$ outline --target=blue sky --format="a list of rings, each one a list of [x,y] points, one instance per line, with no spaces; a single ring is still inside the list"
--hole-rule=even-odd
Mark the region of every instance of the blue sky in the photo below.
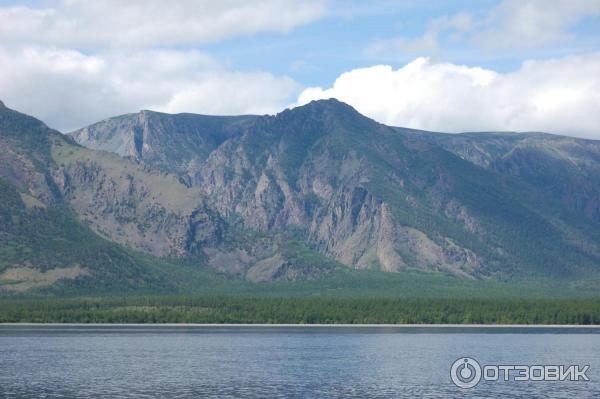
[[[385,62],[394,65],[401,65],[413,59],[416,54],[406,53],[368,54],[366,50],[373,41],[399,36],[417,37],[425,31],[428,23],[431,19],[467,10],[475,12],[484,4],[493,5],[496,1],[467,2],[463,1],[451,2],[388,2],[393,4],[385,6],[385,2],[369,2],[369,6],[359,5],[366,2],[340,2],[331,3],[332,13],[312,23],[297,28],[289,34],[260,33],[249,37],[235,38],[204,46],[208,51],[237,68],[245,70],[269,70],[279,74],[287,74],[309,86],[329,84],[343,71]],[[461,63],[466,62],[482,62],[505,69],[519,65],[520,60],[486,60],[484,56],[465,52],[464,48],[455,45],[448,49],[447,60]]]
[[[54,127],[67,131],[113,115],[148,109],[170,112],[192,112],[212,114],[271,113],[321,97],[336,97],[381,122],[409,127],[452,132],[474,130],[540,130],[599,139],[600,98],[600,2],[596,0],[363,1],[289,0],[222,1],[191,0],[168,3],[160,1],[0,1],[0,6],[0,98],[9,106],[36,115]]]
[[[517,70],[525,59],[544,59],[600,50],[600,16],[586,16],[566,28],[574,35],[572,39],[550,43],[536,48],[518,49],[485,49],[462,41],[454,42],[446,36],[440,38],[444,48],[439,51],[391,51],[375,54],[369,52],[368,48],[373,42],[398,37],[416,38],[424,34],[431,20],[461,13],[471,13],[479,19],[501,2],[497,0],[481,0],[477,1],[442,1],[368,2],[330,2],[331,13],[312,23],[296,28],[290,34],[260,33],[248,37],[234,38],[201,47],[235,68],[242,70],[268,70],[277,74],[286,74],[308,86],[321,86],[330,84],[342,71],[383,63],[400,66],[421,55],[431,56],[442,61],[485,67],[501,72]]]

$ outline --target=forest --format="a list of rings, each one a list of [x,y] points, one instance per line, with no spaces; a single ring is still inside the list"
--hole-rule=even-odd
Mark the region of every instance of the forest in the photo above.
[[[321,298],[274,297],[140,296],[108,298],[3,298],[0,303],[0,322],[67,323],[256,323],[279,324],[283,323],[312,324],[568,324],[591,325],[600,323],[600,299],[455,299],[433,298]]]

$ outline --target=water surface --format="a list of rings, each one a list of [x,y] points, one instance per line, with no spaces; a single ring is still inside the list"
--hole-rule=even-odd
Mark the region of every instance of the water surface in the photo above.
[[[313,398],[328,397],[337,398],[460,397],[520,397],[583,398],[600,397],[600,335],[598,330],[522,329],[493,330],[433,328],[411,329],[385,328],[281,328],[133,327],[16,327],[0,326],[0,397],[13,398],[115,398],[205,398]],[[520,382],[494,383],[483,381],[473,389],[463,390],[451,384],[449,368],[458,357],[470,356],[485,364],[590,364],[589,382]]]

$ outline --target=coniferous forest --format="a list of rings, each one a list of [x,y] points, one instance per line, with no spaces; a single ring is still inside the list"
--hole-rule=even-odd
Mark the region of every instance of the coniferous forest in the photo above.
[[[573,324],[588,325],[600,323],[600,299],[481,299],[405,298],[401,299],[385,298],[318,298],[216,297],[184,296],[154,297],[140,297],[69,299],[48,298],[38,299],[4,299],[0,308],[0,322],[77,323],[244,323],[353,324]]]

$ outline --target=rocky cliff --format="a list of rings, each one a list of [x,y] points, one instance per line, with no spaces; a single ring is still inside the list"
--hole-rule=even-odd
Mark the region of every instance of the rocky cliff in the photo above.
[[[238,246],[235,232],[225,240],[222,232],[252,231],[269,236],[293,236],[310,248],[351,267],[399,271],[412,268],[441,271],[465,277],[496,276],[502,278],[525,273],[575,274],[584,265],[598,264],[597,224],[582,226],[580,217],[554,197],[548,198],[524,179],[506,178],[501,171],[451,148],[424,135],[411,134],[379,124],[363,116],[347,105],[334,100],[314,102],[273,116],[223,117],[169,115],[147,112],[110,119],[70,134],[78,142],[91,148],[116,152],[136,160],[138,169],[167,171],[172,182],[179,182],[177,198],[190,198],[174,207],[185,214],[195,213],[193,202],[203,203],[202,219],[207,226],[219,225],[219,229],[208,228],[211,244],[187,242],[187,247],[165,239],[154,245],[139,229],[152,213],[121,215],[126,212],[113,203],[92,209],[81,207],[74,198],[70,202],[100,231],[112,231],[109,238],[128,245],[138,236],[136,247],[153,254],[186,257],[195,251],[206,257],[209,265],[241,274],[261,261],[255,270],[282,263],[272,249],[266,250],[244,238]],[[117,184],[136,204],[140,193],[162,184],[149,182],[137,187],[125,181]],[[114,213],[93,221],[100,209]],[[177,215],[171,216],[176,226],[186,225]],[[223,243],[236,250],[222,252]],[[185,233],[167,232],[169,236],[180,237]],[[150,198],[148,204],[161,204],[160,200]],[[117,202],[121,207],[127,202],[124,196]],[[86,175],[89,171],[79,170],[74,175]],[[83,178],[74,186],[83,187]]]

